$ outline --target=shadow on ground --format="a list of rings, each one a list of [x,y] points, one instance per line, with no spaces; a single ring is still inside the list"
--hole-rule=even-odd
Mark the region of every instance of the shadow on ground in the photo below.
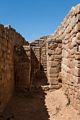
[[[0,116],[0,120],[49,120],[49,116],[47,108],[45,104],[45,98],[46,94],[41,87],[43,84],[44,86],[48,84],[48,81],[43,67],[37,59],[33,51],[32,52],[32,58],[31,67],[32,65],[31,70],[31,76],[32,80],[31,80],[34,87],[31,91],[32,92],[27,91],[29,92],[21,91],[19,88],[16,92],[16,89],[15,92],[14,96],[13,96],[11,101],[8,105],[3,113],[4,114]],[[18,86],[18,83],[16,77],[19,74],[23,75],[18,71],[17,73],[15,70],[15,88],[19,87]],[[22,83],[22,78],[23,78],[23,83],[24,81],[24,80],[23,76],[20,76],[19,81],[20,82]],[[20,67],[22,66],[19,66],[19,69],[23,70],[25,69]],[[23,55],[23,61],[21,61],[22,63],[25,59],[25,58]],[[16,66],[15,64],[15,68],[16,70]],[[24,74],[26,75],[25,71]],[[21,58],[18,59],[21,60]]]
[[[19,91],[17,91],[13,98],[4,112],[2,117],[4,117],[0,120],[49,120],[49,115],[47,109],[47,107],[45,105],[45,100],[46,92],[45,94],[41,88],[40,88],[36,90],[32,90],[34,91],[30,94],[28,93],[29,94]]]

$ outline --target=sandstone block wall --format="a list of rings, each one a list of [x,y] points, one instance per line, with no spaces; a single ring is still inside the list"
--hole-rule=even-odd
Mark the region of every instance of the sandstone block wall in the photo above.
[[[44,36],[42,41],[42,45],[41,45],[41,65],[42,65],[42,68],[39,70],[42,72],[44,71],[45,75],[47,77],[47,38],[48,38],[48,36],[45,36],[45,37]],[[43,69],[42,69],[43,68]]]
[[[80,5],[75,6],[77,7],[72,8],[68,15],[65,18],[62,24],[62,26],[64,30],[63,36],[64,36],[63,40],[62,41],[62,71],[63,87],[64,91],[65,89],[65,94],[67,95],[70,102],[75,108],[80,109]]]
[[[63,21],[59,27],[54,33],[54,34],[49,36],[47,44],[48,51],[47,52],[47,68],[48,80],[51,85],[55,85],[54,86],[55,89],[56,85],[59,85],[59,82],[63,81],[62,82],[63,89],[69,100],[69,101],[75,108],[80,109],[80,4],[75,7],[73,7],[66,17],[65,17]]]
[[[47,44],[47,75],[49,84],[53,87],[58,88],[60,87],[59,82],[60,81],[61,83],[60,78],[61,67],[62,55],[62,41],[59,31],[60,33],[60,29],[58,29],[54,34],[54,35],[49,36]]]
[[[30,87],[30,81],[31,67],[31,50],[29,45],[25,45],[21,46],[22,45],[18,46],[20,45],[16,46],[15,47],[15,52],[14,56],[15,54],[14,61],[14,67],[15,75],[14,73],[15,77],[14,75],[15,79],[15,85],[16,89],[23,90],[25,91],[29,89]]]
[[[40,41],[38,40],[33,41],[30,45],[31,47],[31,78],[32,84],[36,87],[38,84],[40,77]]]
[[[12,95],[14,87],[14,68],[13,53],[13,49],[14,41],[13,43],[14,35],[12,30],[7,28],[6,26],[6,28],[2,25],[0,25],[0,112],[4,109],[4,105],[5,107],[6,105],[10,99]]]
[[[19,54],[20,56],[20,58],[23,58],[18,60],[22,60],[20,66],[20,70],[21,70],[19,74],[20,78],[22,78],[24,79],[19,79],[20,82],[23,83],[22,81],[24,81],[24,84],[21,84],[21,87],[23,87],[25,83],[25,87],[29,87],[30,79],[30,59],[29,61],[30,57],[30,49],[29,44],[25,41],[23,37],[12,28],[10,27],[12,26],[6,26],[0,25],[0,112],[2,112],[9,101],[11,97],[13,94],[15,87],[16,80],[15,77],[16,74],[18,75],[19,70],[17,73],[16,72],[14,68],[14,65],[16,65],[16,66],[20,64],[17,64],[17,62],[18,56]],[[19,53],[18,55],[14,48],[16,47],[17,45],[19,49],[17,50],[20,50],[22,49],[21,55],[20,53],[20,51],[17,53]],[[17,58],[16,56],[15,58],[16,55],[16,54],[17,54]],[[20,48],[21,46],[21,49]],[[23,74],[23,77],[22,76]]]
[[[65,17],[63,21],[59,27],[54,33],[55,34],[50,35],[48,39],[47,46],[47,72],[48,80],[51,85],[55,85],[54,86],[55,89],[57,84],[58,86],[60,81],[61,82],[62,82],[63,89],[65,92],[65,93],[67,96],[70,103],[68,104],[71,104],[76,108],[79,110],[80,108],[80,4],[79,4],[75,7],[73,7],[66,17]]]
[[[38,40],[33,41],[30,45],[31,45],[32,50],[31,55],[31,62],[32,60],[31,64],[32,68],[31,66],[31,72],[32,70],[31,74],[31,78],[33,82],[34,85],[35,83],[35,86],[40,86],[48,83],[46,82],[48,81],[47,78],[47,52],[46,45],[47,41],[46,43],[47,39],[47,36],[44,36]]]

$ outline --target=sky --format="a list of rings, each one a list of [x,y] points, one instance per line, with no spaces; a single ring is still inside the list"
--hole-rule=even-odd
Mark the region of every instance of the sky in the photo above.
[[[0,0],[0,24],[4,24],[5,25],[9,24],[14,28],[15,28],[17,32],[20,32],[25,39],[29,41],[31,41],[39,38],[40,37],[51,34],[53,33],[63,20],[64,18],[71,8],[79,3],[80,3],[80,0]]]

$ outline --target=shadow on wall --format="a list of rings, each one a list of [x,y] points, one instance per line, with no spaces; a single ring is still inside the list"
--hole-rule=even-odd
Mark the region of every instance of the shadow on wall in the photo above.
[[[38,88],[39,87],[41,87],[41,85],[45,86],[43,85],[48,85],[48,81],[46,72],[48,71],[44,71],[44,69],[41,63],[40,62],[40,57],[39,60],[37,58],[33,50],[31,50],[31,77],[32,85]]]
[[[26,90],[27,89],[30,87],[30,59],[29,58],[30,54],[30,50],[27,45],[26,48],[29,49],[27,53],[26,50],[22,47],[24,46],[15,46],[14,53],[14,72],[15,86],[16,89]],[[29,57],[27,54],[29,51]]]
[[[31,72],[31,77],[32,83],[34,87],[35,88],[31,90],[33,91],[28,91],[28,92],[21,90],[22,91],[18,90],[20,91],[15,91],[15,93],[11,101],[5,110],[2,116],[1,115],[2,119],[7,120],[13,119],[16,120],[49,120],[50,117],[48,113],[47,106],[45,104],[45,100],[46,94],[41,87],[41,85],[47,85],[48,83],[46,75],[44,71],[43,67],[37,59],[33,51],[32,51],[31,55],[32,59],[31,64],[32,67]],[[21,86],[19,86],[19,82],[21,83],[25,83],[27,79],[25,79],[27,75],[28,74],[24,74],[26,75],[25,77],[23,73],[22,75],[20,71],[26,72],[24,71],[24,67],[21,67],[21,63],[27,62],[24,60],[28,60],[23,58],[27,58],[27,54],[25,57],[25,55],[23,56],[18,50],[18,53],[15,53],[19,55],[16,59],[17,60],[15,64],[16,69],[15,72],[16,74],[14,75],[19,76],[17,75],[21,76],[15,79],[19,81],[16,81],[16,87]],[[29,70],[28,67],[26,73]],[[24,85],[25,84],[20,84],[20,85]],[[28,61],[27,61],[28,63],[30,62]],[[25,64],[24,66],[26,67]]]

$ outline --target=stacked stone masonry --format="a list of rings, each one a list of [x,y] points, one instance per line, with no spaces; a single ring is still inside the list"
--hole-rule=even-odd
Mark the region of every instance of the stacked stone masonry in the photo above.
[[[4,27],[2,24],[0,27],[0,111],[2,111],[4,107],[10,98],[11,98],[14,87],[14,69],[13,54],[13,44],[14,44],[13,42],[14,34],[11,33],[14,31],[7,29],[9,28],[4,28]]]
[[[47,76],[47,46],[46,48],[47,44],[47,41],[46,43],[47,39],[47,36],[45,36],[41,38],[32,42],[30,45],[32,50],[31,57],[31,62],[32,60],[31,65],[31,72],[32,70],[31,74],[31,78],[32,80],[30,81],[33,81],[33,85],[38,86],[46,84],[45,85],[48,83]]]
[[[62,87],[69,100],[70,104],[72,104],[75,108],[79,110],[80,108],[80,4],[76,5],[78,6],[73,7],[66,17],[65,17],[63,21],[56,31],[52,35],[46,36],[41,37],[41,38],[30,43],[29,43],[14,29],[10,27],[12,26],[6,26],[0,25],[0,112],[2,112],[11,98],[15,90],[20,90],[27,91],[31,90],[32,87],[40,87],[44,85],[48,85],[49,83],[49,87],[54,88],[58,88]]]
[[[30,81],[31,67],[31,52],[30,45],[22,45],[24,46],[19,45],[21,46],[15,46],[15,48],[14,52],[15,50],[14,54],[15,52],[14,57],[14,65],[15,77],[14,80],[15,78],[15,83],[16,89],[21,89],[25,91],[27,88],[30,88]]]
[[[80,109],[80,5],[75,6],[77,7],[71,9],[71,10],[67,16],[62,24],[62,29],[64,29],[64,33],[61,35],[64,36],[62,40],[62,74],[63,84],[63,88],[65,91],[65,92],[70,100],[70,102],[75,108]]]
[[[73,7],[66,17],[65,16],[64,20],[59,27],[55,32],[53,35],[49,36],[48,41],[48,45],[47,66],[48,80],[53,87],[55,88],[59,87],[59,83],[63,82],[62,83],[62,87],[69,100],[70,104],[72,104],[76,109],[80,110],[80,4],[75,7]]]
[[[30,73],[29,74],[30,70],[30,67],[27,71],[27,67],[30,65],[29,60],[29,55],[27,55],[28,53],[28,51],[26,55],[27,48],[28,49],[30,50],[31,49],[26,47],[30,47],[29,46],[28,42],[25,41],[23,37],[12,28],[10,27],[12,26],[6,26],[0,25],[0,112],[2,112],[9,101],[12,95],[13,95],[14,89],[14,88],[19,86],[20,88],[24,88],[24,87],[26,88],[30,85],[28,85],[30,81],[29,75]],[[24,54],[20,56],[21,53],[25,53],[25,56]],[[23,70],[22,69],[21,71],[22,64],[23,66]],[[22,81],[21,77],[21,75],[22,77],[24,79]],[[16,49],[18,49],[18,51],[16,52],[15,53]],[[20,54],[20,50],[22,49],[22,51]],[[17,83],[17,86],[15,86],[15,83]],[[24,50],[26,52],[23,52],[23,48]],[[19,66],[19,62],[20,62],[20,66]],[[23,72],[23,71],[24,69],[24,75]],[[24,83],[23,85],[23,81],[24,80]],[[17,68],[19,67],[20,68],[19,69]],[[26,63],[25,61],[26,58]],[[19,71],[18,71],[16,70],[20,70]],[[23,75],[24,76],[22,76],[22,73]],[[17,53],[17,57],[16,56]],[[17,81],[18,79],[18,83]],[[18,77],[20,78],[17,78]],[[24,85],[25,84],[25,87]]]
[[[59,88],[60,85],[59,84],[60,77],[61,67],[62,53],[62,41],[59,35],[59,31],[58,31],[53,35],[49,36],[47,44],[47,49],[48,47],[47,52],[47,72],[48,80],[50,85],[56,88]]]

